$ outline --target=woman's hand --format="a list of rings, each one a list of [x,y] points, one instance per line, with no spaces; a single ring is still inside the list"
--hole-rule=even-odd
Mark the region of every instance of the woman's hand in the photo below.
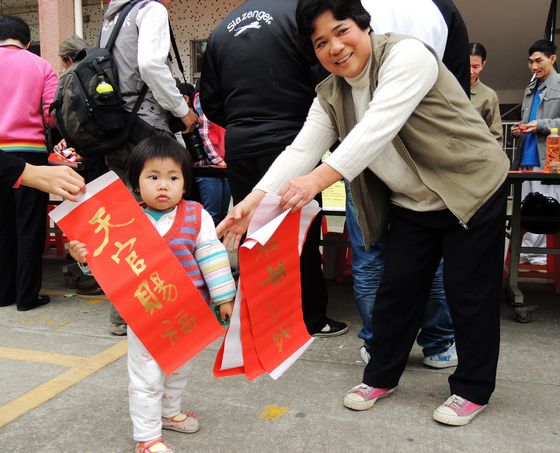
[[[69,252],[72,257],[79,263],[86,264],[87,261],[88,251],[84,243],[75,240],[69,241]]]
[[[518,137],[521,133],[522,132],[520,128],[520,124],[518,122],[511,127],[511,132],[514,137]]]
[[[279,194],[282,197],[280,205],[283,209],[287,209],[298,210],[314,199],[316,195],[320,192],[344,177],[332,167],[324,162],[322,164],[306,175],[291,179],[282,189]]]
[[[256,209],[266,193],[259,190],[253,190],[246,198],[236,205],[233,209],[215,229],[219,238],[223,238],[223,242],[226,247],[232,244],[234,251],[238,249],[241,239],[246,232]]]
[[[26,186],[38,189],[53,194],[58,195],[67,200],[73,201],[77,201],[76,195],[85,190],[85,184],[84,179],[80,175],[70,168],[65,166],[57,166],[53,167],[45,166],[35,166],[30,164],[26,164],[22,176],[22,184]]]
[[[287,183],[281,190],[279,194],[282,198],[279,206],[283,209],[292,209],[294,212],[298,210],[314,199],[317,194],[321,191],[321,187],[314,174],[312,173],[307,175],[294,178]]]

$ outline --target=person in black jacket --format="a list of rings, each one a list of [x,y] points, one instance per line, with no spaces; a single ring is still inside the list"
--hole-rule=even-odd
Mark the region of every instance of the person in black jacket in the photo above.
[[[434,4],[438,7],[448,27],[448,33],[445,50],[442,60],[445,65],[454,75],[467,95],[470,96],[470,67],[468,31],[461,15],[452,0],[432,0]]]
[[[230,13],[213,31],[208,41],[201,78],[200,97],[202,108],[209,120],[227,129],[225,141],[227,173],[234,204],[238,203],[250,192],[276,158],[293,140],[301,128],[315,95],[314,87],[327,73],[311,66],[298,45],[295,17],[297,0],[248,0]],[[348,331],[347,324],[327,318],[326,313],[328,295],[322,272],[319,248],[321,218],[320,214],[311,225],[301,256],[302,307],[306,326],[310,334],[323,337],[340,335]]]

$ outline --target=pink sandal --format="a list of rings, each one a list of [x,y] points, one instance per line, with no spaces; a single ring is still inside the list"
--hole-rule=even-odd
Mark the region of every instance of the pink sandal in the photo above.
[[[144,442],[136,442],[135,453],[175,453],[165,442],[162,437],[160,437],[153,440]]]

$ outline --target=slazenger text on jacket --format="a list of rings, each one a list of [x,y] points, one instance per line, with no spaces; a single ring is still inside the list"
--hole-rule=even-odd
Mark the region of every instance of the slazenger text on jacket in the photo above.
[[[270,14],[263,11],[254,10],[252,11],[246,12],[236,18],[231,20],[231,21],[227,26],[228,32],[233,32],[235,29],[235,27],[245,20],[255,18],[258,22],[262,21],[270,25],[273,20],[273,18]]]

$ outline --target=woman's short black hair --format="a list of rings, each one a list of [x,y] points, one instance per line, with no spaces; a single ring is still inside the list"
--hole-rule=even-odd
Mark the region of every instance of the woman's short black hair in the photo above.
[[[305,54],[316,62],[315,52],[311,40],[311,36],[314,32],[314,22],[323,12],[331,11],[334,17],[338,20],[352,19],[362,30],[366,30],[370,28],[371,18],[370,14],[366,11],[359,0],[299,0],[296,12],[296,18],[299,36],[300,44]]]
[[[5,15],[0,15],[0,39],[1,41],[9,39],[13,39],[18,41],[24,45],[28,45],[30,43],[31,39],[30,29],[28,25],[24,20],[17,16]]]
[[[536,52],[541,52],[549,58],[556,53],[556,49],[557,49],[556,45],[552,42],[545,39],[540,39],[533,43],[533,45],[529,48],[528,55],[530,56]]]
[[[474,42],[469,44],[469,55],[472,56],[478,56],[481,58],[482,62],[486,62],[487,53],[485,48],[482,44],[477,42]]]
[[[138,191],[140,175],[144,167],[146,161],[154,159],[160,159],[169,158],[178,163],[181,167],[184,180],[184,185],[185,197],[189,194],[193,179],[192,163],[189,155],[187,151],[174,137],[167,133],[159,133],[141,141],[133,150],[128,159],[128,181],[134,191]]]

